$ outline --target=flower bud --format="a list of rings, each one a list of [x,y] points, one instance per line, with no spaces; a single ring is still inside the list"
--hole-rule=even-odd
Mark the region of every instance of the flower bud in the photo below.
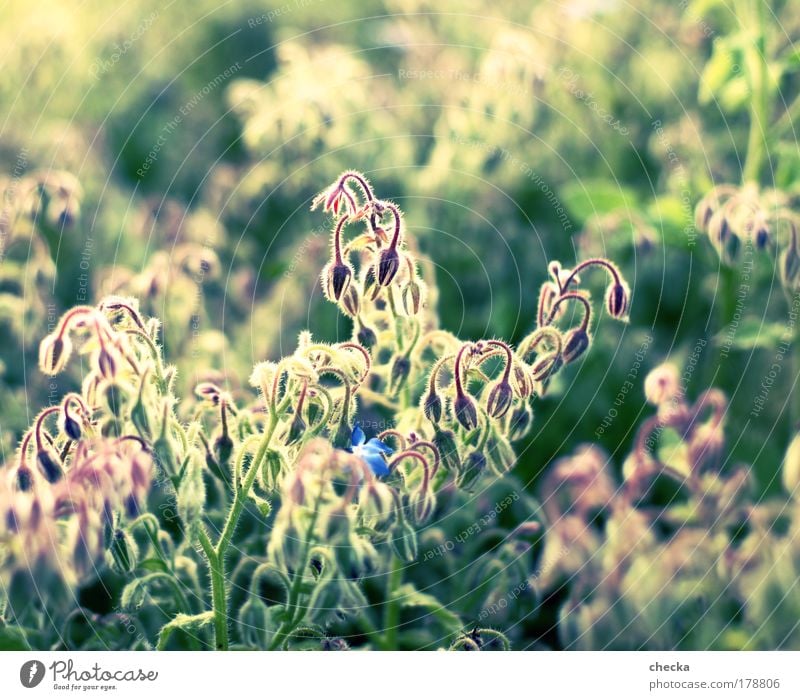
[[[433,423],[438,424],[441,419],[443,405],[441,398],[435,389],[431,389],[424,397],[422,407],[425,417]]]
[[[401,293],[402,304],[406,314],[409,316],[414,316],[418,314],[420,310],[422,301],[422,290],[421,286],[417,281],[413,279],[403,286]]]
[[[33,485],[33,474],[29,467],[25,465],[21,465],[17,468],[16,475],[16,484],[18,489],[23,492],[27,492],[30,491]]]
[[[678,369],[672,363],[663,363],[650,371],[645,379],[644,386],[644,392],[646,400],[651,404],[655,406],[659,406],[671,400],[679,395],[680,391],[680,387],[678,373]]]
[[[116,375],[117,369],[117,363],[112,353],[105,348],[102,348],[97,355],[96,363],[101,375],[107,379],[111,379]]]
[[[492,388],[487,399],[487,412],[490,417],[497,419],[502,418],[507,412],[511,405],[513,397],[513,391],[511,385],[505,380],[497,382]]]
[[[555,353],[550,353],[536,360],[531,367],[531,374],[534,381],[542,382],[548,379],[559,370],[563,363],[561,356]]]
[[[105,383],[102,392],[103,397],[107,406],[113,415],[117,417],[121,416],[127,399],[126,390],[120,383],[110,381]]]
[[[296,411],[288,431],[285,444],[288,446],[298,442],[305,433],[307,429],[307,425],[300,412],[301,411]]]
[[[442,465],[449,471],[456,474],[461,469],[461,463],[453,432],[449,430],[436,429],[432,441],[436,446],[439,453]]]
[[[80,439],[82,431],[80,423],[70,415],[66,407],[64,407],[59,415],[60,421],[60,430],[71,440],[76,441]]]
[[[223,432],[218,436],[214,442],[214,449],[218,463],[222,465],[226,464],[230,460],[234,447],[233,441],[227,432]]]
[[[621,319],[625,317],[628,311],[629,297],[629,293],[624,283],[620,282],[611,284],[608,289],[606,297],[606,304],[609,314],[616,319]]]
[[[51,334],[44,338],[40,344],[39,361],[41,371],[45,374],[53,376],[62,371],[68,360],[71,353],[72,346],[68,335],[59,336],[55,334]]]
[[[782,282],[785,288],[790,289],[796,289],[800,276],[800,256],[795,245],[789,245],[782,254],[781,259],[780,271]]]
[[[509,440],[514,441],[524,438],[528,433],[533,424],[533,412],[528,404],[524,403],[514,409],[509,420],[508,435]]]
[[[369,327],[362,325],[359,329],[357,335],[357,340],[360,345],[368,350],[374,348],[377,343],[377,337],[375,331]]]
[[[428,521],[434,510],[435,506],[435,496],[429,484],[427,488],[419,488],[412,494],[411,501],[411,511],[414,522],[417,526],[421,526]]]
[[[285,462],[281,452],[271,449],[267,451],[261,464],[261,472],[259,476],[262,488],[267,491],[275,490],[284,471]]]
[[[412,562],[416,560],[418,555],[418,543],[415,529],[406,520],[402,520],[394,532],[390,542],[393,551],[403,562]]]
[[[480,451],[474,450],[466,457],[461,469],[457,475],[455,482],[457,487],[469,491],[474,485],[485,471],[487,464],[486,458]]]
[[[400,257],[398,252],[395,247],[389,247],[382,251],[379,258],[377,276],[377,281],[380,286],[388,286],[393,280],[399,268],[400,262]]]
[[[350,283],[352,275],[352,268],[347,264],[343,262],[332,262],[323,270],[323,282],[328,298],[338,302]]]
[[[564,363],[568,364],[579,358],[587,349],[590,343],[590,338],[585,329],[579,327],[571,330],[565,334],[562,355]]]
[[[477,411],[475,403],[468,395],[462,392],[457,396],[453,406],[455,417],[465,430],[470,431],[477,427],[478,423]]]
[[[340,300],[341,307],[349,316],[354,318],[360,313],[360,297],[355,285],[348,285]]]
[[[367,525],[377,531],[385,531],[395,520],[395,506],[392,488],[383,482],[374,481],[362,487],[359,499],[359,512]]]
[[[37,452],[36,459],[37,465],[47,481],[52,484],[58,482],[63,475],[63,470],[56,454],[48,448],[44,447]]]
[[[411,363],[409,357],[405,355],[397,355],[394,360],[391,369],[390,376],[389,389],[391,394],[396,394],[405,384],[411,371]]]
[[[137,564],[138,554],[136,543],[129,533],[121,529],[115,529],[109,549],[112,568],[118,573],[123,574],[131,573],[135,569]]]

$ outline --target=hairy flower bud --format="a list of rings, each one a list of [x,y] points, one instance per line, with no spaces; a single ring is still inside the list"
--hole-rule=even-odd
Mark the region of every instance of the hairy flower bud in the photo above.
[[[425,489],[421,487],[414,492],[411,497],[411,512],[414,522],[417,526],[421,526],[426,523],[433,513],[436,503],[435,496],[429,484]]]
[[[464,393],[459,393],[454,401],[453,408],[456,420],[460,423],[465,430],[470,431],[477,427],[478,423],[477,409],[475,403],[470,396]]]
[[[111,567],[118,573],[125,574],[131,573],[136,568],[138,556],[138,549],[134,540],[129,533],[121,529],[116,529],[113,534],[109,548],[110,560]]]
[[[461,462],[453,432],[449,430],[436,429],[432,441],[437,448],[443,466],[452,473],[456,473],[460,470]]]
[[[789,245],[781,255],[780,268],[781,279],[784,287],[788,289],[793,289],[797,288],[800,277],[800,256],[797,249],[794,245]]]
[[[571,330],[565,334],[562,355],[564,363],[568,364],[578,359],[588,348],[590,344],[590,338],[585,329],[579,327]]]
[[[300,412],[301,411],[296,411],[287,433],[286,441],[286,445],[291,445],[299,441],[305,433],[307,429],[307,425]]]
[[[53,376],[62,371],[68,360],[71,353],[72,345],[68,335],[59,336],[55,334],[51,334],[44,338],[40,344],[39,361],[41,371],[45,374]]]
[[[528,433],[533,424],[533,413],[529,405],[526,403],[515,408],[510,417],[508,429],[508,434],[509,440],[514,441],[524,438]]]
[[[380,254],[378,263],[377,278],[379,286],[388,286],[393,280],[397,273],[400,263],[400,257],[398,252],[395,247],[390,247],[383,250]]]
[[[441,398],[437,392],[432,388],[424,397],[422,404],[423,412],[427,419],[436,424],[441,420],[443,405]]]
[[[621,319],[625,317],[628,311],[629,299],[629,293],[623,282],[617,283],[615,282],[609,286],[606,296],[606,306],[609,313],[614,319]]]
[[[555,353],[549,353],[536,360],[531,367],[531,374],[534,381],[542,382],[549,378],[559,370],[563,363],[561,356]]]
[[[326,266],[323,272],[323,284],[329,299],[338,302],[342,295],[349,285],[352,277],[352,269],[348,264],[341,262],[333,262]]]
[[[456,477],[455,485],[462,489],[469,491],[475,484],[486,469],[487,465],[487,460],[483,453],[473,449],[467,457]]]
[[[17,470],[16,475],[16,480],[17,488],[21,491],[26,492],[30,491],[33,485],[33,474],[30,469],[30,468],[25,465],[20,465]]]
[[[348,285],[340,300],[341,308],[351,317],[355,318],[360,313],[360,297],[355,285]]]
[[[418,314],[420,310],[422,302],[422,289],[420,283],[416,280],[412,279],[403,286],[401,293],[402,304],[406,314],[409,316],[414,316]]]
[[[384,531],[394,522],[395,514],[395,503],[391,486],[379,481],[372,481],[363,486],[359,498],[359,511],[367,526],[378,531]]]
[[[487,412],[490,417],[497,419],[501,418],[506,414],[510,407],[513,399],[513,391],[511,386],[507,381],[503,380],[498,382],[492,387],[487,400]]]
[[[389,387],[390,393],[395,394],[405,385],[411,370],[411,362],[408,356],[404,355],[397,355],[394,360],[391,367]]]
[[[391,537],[390,542],[392,549],[399,558],[405,562],[412,562],[416,560],[418,555],[418,544],[416,532],[412,525],[405,520],[402,520]]]
[[[52,484],[57,482],[63,477],[63,469],[57,456],[53,451],[44,447],[37,452],[36,459],[37,465],[47,481]]]
[[[377,337],[374,330],[367,326],[361,325],[357,334],[357,340],[360,345],[368,350],[370,350],[377,345]]]
[[[680,394],[680,387],[677,367],[670,363],[664,363],[653,369],[646,377],[644,384],[644,392],[646,400],[652,405],[658,406],[671,400]]]
[[[59,417],[60,429],[70,440],[76,441],[80,439],[82,431],[80,423],[73,417],[69,413],[65,406],[60,413]]]

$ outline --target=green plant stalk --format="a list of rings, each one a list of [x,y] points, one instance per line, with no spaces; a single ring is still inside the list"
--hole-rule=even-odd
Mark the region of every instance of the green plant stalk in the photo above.
[[[282,623],[270,645],[269,650],[279,649],[283,645],[290,634],[295,630],[302,620],[304,612],[299,606],[300,589],[303,581],[303,575],[308,567],[311,547],[311,539],[318,517],[322,492],[321,487],[319,496],[316,501],[315,506],[306,534],[303,545],[303,552],[300,559],[301,565],[299,572],[295,574],[289,594],[286,608],[290,619]]]
[[[737,7],[740,23],[743,27],[749,24],[757,28],[758,34],[752,46],[748,49],[745,62],[751,97],[750,122],[746,159],[743,167],[742,180],[744,184],[751,182],[758,183],[767,151],[766,145],[768,126],[769,98],[769,80],[766,53],[765,0],[740,0]]]
[[[210,575],[215,634],[215,646],[217,650],[227,650],[229,645],[228,636],[228,626],[227,593],[225,579],[225,564],[224,559],[233,534],[240,518],[248,495],[256,479],[260,465],[263,460],[278,423],[277,411],[271,411],[270,422],[254,459],[241,487],[236,485],[233,501],[217,545],[213,545],[208,535],[202,527],[198,529],[198,539],[208,561]]]
[[[383,642],[383,646],[384,650],[391,651],[397,650],[399,625],[400,621],[400,599],[394,594],[402,584],[403,570],[403,563],[397,555],[393,554],[390,565],[391,566],[387,583],[386,594],[387,599],[384,620],[384,624],[385,634]]]

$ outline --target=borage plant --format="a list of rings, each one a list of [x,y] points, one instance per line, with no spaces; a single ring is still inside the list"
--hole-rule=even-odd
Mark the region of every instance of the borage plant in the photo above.
[[[456,648],[503,648],[508,643],[501,631],[476,627],[403,579],[409,563],[418,559],[419,532],[454,501],[442,493],[484,491],[516,464],[512,443],[528,434],[533,422],[532,401],[563,367],[578,360],[591,345],[593,307],[588,293],[580,288],[580,276],[598,268],[609,276],[604,308],[613,318],[624,319],[629,307],[629,289],[612,262],[597,257],[567,270],[554,261],[541,288],[535,327],[515,348],[500,339],[463,340],[436,326],[414,245],[397,205],[378,198],[362,174],[347,171],[313,201],[333,216],[330,260],[321,275],[323,292],[354,323],[351,341],[325,344],[303,331],[292,355],[256,365],[249,380],[259,397],[240,396],[210,381],[197,385],[193,397],[177,397],[174,367],[166,365],[159,342],[159,320],[143,316],[135,299],[113,297],[68,311],[41,346],[41,370],[51,376],[66,370],[75,353],[87,357],[80,391],[66,394],[59,405],[44,409],[27,432],[0,486],[6,620],[32,646],[88,647],[102,645],[213,648],[345,648],[355,639],[362,647],[391,649],[412,646],[397,635],[402,606],[427,607]],[[82,591],[91,586],[112,586],[123,577],[121,595],[109,594],[108,612],[82,608]],[[368,437],[363,430],[367,417],[378,417],[386,429]],[[58,639],[48,630],[48,619],[58,624]]]

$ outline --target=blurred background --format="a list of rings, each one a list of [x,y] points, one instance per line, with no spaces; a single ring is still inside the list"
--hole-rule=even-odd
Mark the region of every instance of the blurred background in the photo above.
[[[737,306],[741,272],[721,268],[718,257],[694,224],[694,206],[714,183],[739,181],[748,129],[749,88],[739,77],[736,18],[725,1],[585,0],[554,2],[384,0],[376,1],[284,0],[85,2],[3,2],[0,30],[0,191],[4,191],[0,264],[0,426],[4,461],[37,410],[66,388],[43,378],[36,369],[37,344],[66,308],[114,293],[137,295],[146,311],[162,318],[167,356],[178,364],[184,389],[211,374],[242,390],[254,362],[281,356],[306,326],[324,340],[349,336],[349,325],[321,296],[317,276],[327,257],[328,233],[308,210],[311,198],[346,167],[365,171],[381,196],[398,201],[438,284],[437,310],[443,326],[465,338],[502,337],[518,341],[532,326],[538,291],[553,258],[568,266],[588,255],[606,255],[621,267],[633,290],[631,321],[625,326],[598,317],[594,350],[537,404],[537,426],[521,453],[517,474],[530,488],[549,462],[583,441],[601,444],[619,470],[638,423],[648,414],[641,386],[647,371],[669,357],[680,367],[686,394],[693,398],[713,383],[733,399],[728,422],[730,464],[752,463],[761,493],[770,492],[792,425],[784,408],[791,375],[787,359],[763,409],[751,415],[785,329],[786,305],[769,252],[755,254],[745,302]],[[769,157],[774,185],[795,186],[800,165],[791,118]],[[787,1],[770,3],[777,21],[768,41],[784,47],[797,37],[800,16]],[[775,67],[782,95],[797,92],[796,64]],[[604,278],[585,281],[602,295]]]

